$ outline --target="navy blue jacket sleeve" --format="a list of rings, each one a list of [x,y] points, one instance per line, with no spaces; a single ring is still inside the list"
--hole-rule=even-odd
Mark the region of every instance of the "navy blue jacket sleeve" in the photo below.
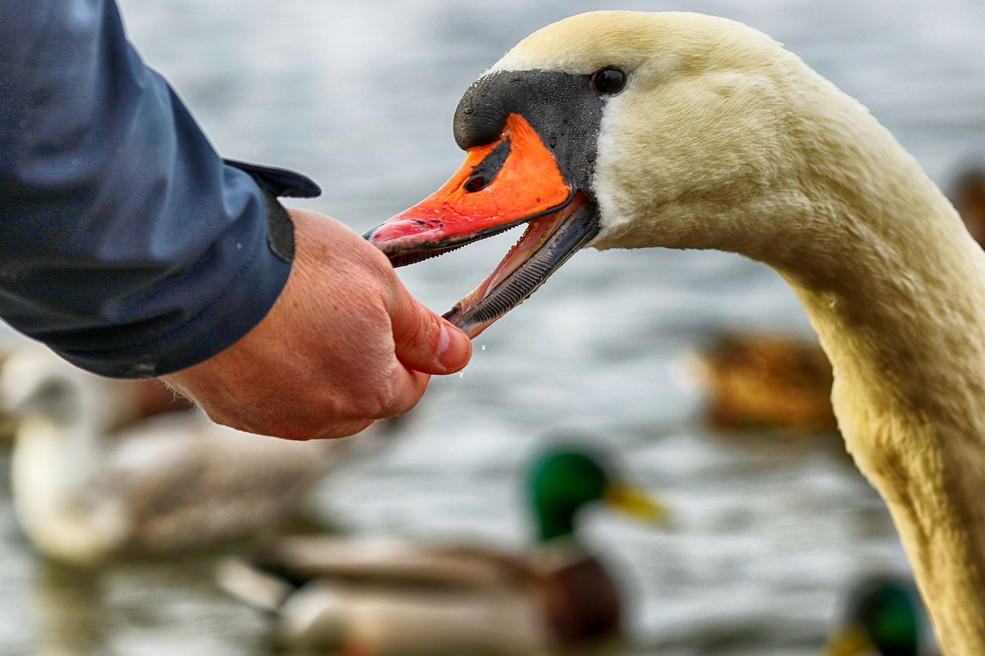
[[[285,213],[273,197],[284,185],[276,172],[222,161],[166,81],[144,64],[126,39],[114,0],[3,0],[0,4],[0,317],[16,329],[45,343],[67,359],[90,371],[114,377],[151,377],[199,363],[235,342],[264,317],[283,287],[290,270],[292,230]],[[278,250],[268,245],[268,219],[277,219],[289,246]],[[301,188],[299,195],[313,195],[314,183],[284,172],[281,177]]]

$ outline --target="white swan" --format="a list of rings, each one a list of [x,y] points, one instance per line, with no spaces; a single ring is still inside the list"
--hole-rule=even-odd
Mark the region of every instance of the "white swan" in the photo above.
[[[128,424],[116,431],[114,427],[133,412],[134,395],[127,390],[127,382],[98,377],[76,368],[41,347],[21,348],[5,361],[0,380],[0,399],[21,414],[16,432],[12,464],[13,501],[17,516],[28,537],[48,557],[74,565],[96,565],[117,554],[166,554],[177,550],[207,547],[226,540],[250,537],[273,529],[289,518],[303,497],[329,471],[356,450],[366,435],[350,441],[293,442],[248,434],[212,423],[199,413],[191,411],[163,414]]]
[[[498,269],[449,315],[474,335],[528,295],[580,246],[710,248],[737,252],[772,266],[792,285],[807,311],[835,371],[833,402],[849,451],[888,504],[945,651],[952,656],[985,655],[985,257],[943,195],[890,134],[864,108],[765,35],[735,22],[693,14],[603,12],[574,16],[536,32],[510,51],[469,89],[455,114],[455,138],[468,153],[465,166],[437,193],[367,235],[399,265],[441,252],[531,218],[525,234]]]

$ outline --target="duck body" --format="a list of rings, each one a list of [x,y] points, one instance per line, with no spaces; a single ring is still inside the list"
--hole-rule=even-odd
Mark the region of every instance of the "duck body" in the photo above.
[[[44,425],[27,419],[19,428],[12,461],[12,481],[17,518],[33,542],[48,557],[75,565],[93,565],[122,554],[158,555],[205,547],[262,533],[289,519],[306,492],[331,468],[331,459],[310,445],[257,444],[250,436],[227,430],[197,416],[150,419],[112,437],[119,441],[98,458],[65,462],[67,446],[63,427]]]
[[[945,652],[953,656],[985,654],[985,504],[980,503],[985,474],[985,257],[948,201],[892,136],[863,107],[764,34],[729,20],[686,13],[595,12],[565,19],[522,40],[467,91],[456,114],[455,137],[467,153],[465,166],[437,193],[367,235],[397,264],[418,260],[526,220],[527,232],[495,271],[447,316],[476,335],[530,294],[584,244],[601,249],[654,247],[711,248],[739,253],[773,267],[789,282],[804,306],[834,371],[832,400],[841,433],[858,466],[886,500]],[[562,92],[516,94],[513,89],[541,82],[547,73],[566,84]],[[490,156],[499,143],[508,143],[511,154],[501,163]],[[527,174],[532,160],[551,174]],[[525,179],[525,194],[508,193]],[[528,127],[543,138],[538,142],[526,133]]]
[[[347,446],[330,442],[296,443],[251,435],[212,423],[195,411],[163,413],[116,428],[120,418],[131,413],[131,395],[116,393],[121,382],[96,376],[73,367],[42,348],[15,353],[5,364],[0,389],[20,414],[12,459],[12,482],[14,507],[22,527],[39,550],[52,559],[80,566],[96,565],[121,554],[158,555],[213,546],[226,541],[252,537],[269,530],[290,517],[306,493],[341,460]]]
[[[277,643],[303,649],[382,656],[471,653],[494,654],[536,654],[572,648],[603,648],[620,638],[621,608],[620,593],[606,567],[598,559],[575,544],[525,554],[472,546],[426,546],[412,543],[315,536],[296,536],[280,540],[259,561],[259,570],[248,571],[231,564],[220,574],[220,583],[239,597],[265,607],[243,583],[271,574],[278,581],[291,581],[289,588],[275,582],[273,589],[285,598],[277,603],[275,637]]]
[[[539,535],[537,544],[526,553],[472,544],[429,545],[389,540],[356,540],[334,536],[290,536],[277,541],[249,565],[238,562],[227,563],[219,572],[220,584],[237,597],[277,616],[276,633],[280,642],[310,650],[392,656],[419,654],[535,654],[570,649],[603,649],[620,639],[623,608],[619,589],[606,565],[579,541],[573,522],[579,508],[593,501],[604,501],[658,522],[665,512],[645,498],[608,482],[583,449],[549,454],[544,475],[536,475],[532,491]]]

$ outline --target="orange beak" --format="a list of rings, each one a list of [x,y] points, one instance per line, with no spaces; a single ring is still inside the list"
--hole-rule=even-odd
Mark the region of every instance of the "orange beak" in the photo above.
[[[492,274],[455,307],[446,317],[474,337],[494,321],[524,300],[575,251],[593,238],[598,228],[595,212],[578,211],[594,205],[586,195],[567,182],[553,154],[526,120],[516,113],[509,115],[497,141],[468,148],[465,163],[440,189],[420,203],[388,220],[367,234],[366,239],[386,253],[394,267],[409,264],[453,250],[471,242],[499,233],[524,222],[530,222],[525,233]]]

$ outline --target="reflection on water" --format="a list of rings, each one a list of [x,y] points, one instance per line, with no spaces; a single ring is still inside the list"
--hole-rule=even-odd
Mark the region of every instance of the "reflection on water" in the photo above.
[[[262,622],[230,605],[221,593],[205,583],[211,581],[213,569],[211,559],[185,558],[171,561],[118,563],[96,572],[81,571],[44,563],[37,565],[34,585],[27,603],[32,613],[34,626],[30,649],[23,652],[44,656],[74,656],[196,654],[261,654],[264,641]]]
[[[590,437],[625,456],[638,479],[667,498],[676,510],[673,528],[654,530],[594,513],[586,519],[586,539],[620,564],[621,582],[633,597],[629,654],[801,656],[815,654],[838,610],[838,594],[860,573],[876,570],[905,571],[905,561],[881,501],[852,468],[836,436],[780,440],[768,436],[718,437],[702,426],[700,395],[679,380],[678,354],[723,327],[775,327],[807,335],[806,321],[792,294],[772,272],[730,255],[654,251],[580,253],[533,298],[481,336],[465,375],[437,380],[393,447],[367,464],[333,478],[318,491],[318,517],[359,534],[443,540],[465,535],[514,548],[528,539],[516,488],[525,458],[544,437],[565,430]],[[518,39],[549,21],[598,4],[506,1],[463,5],[446,0],[368,4],[287,0],[272,8],[256,0],[125,0],[121,3],[133,39],[148,61],[172,80],[224,155],[296,168],[318,179],[327,193],[306,205],[334,214],[360,233],[436,189],[462,160],[451,136],[451,113],[466,86]],[[738,18],[773,35],[870,108],[942,185],[969,159],[985,159],[985,70],[980,45],[985,39],[985,6],[975,0],[818,2],[783,0],[740,4],[716,0],[629,0],[623,8],[696,10]],[[212,555],[170,561],[121,563],[84,575],[41,563],[20,534],[7,497],[0,499],[0,642],[4,654],[235,655],[268,653],[261,616],[224,596],[212,583]],[[498,262],[510,239],[505,237],[400,272],[408,287],[432,308],[443,312]]]

